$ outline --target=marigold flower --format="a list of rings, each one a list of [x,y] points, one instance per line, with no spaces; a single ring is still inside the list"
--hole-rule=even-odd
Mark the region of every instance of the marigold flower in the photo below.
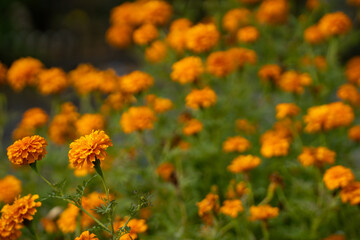
[[[198,207],[198,214],[201,218],[202,217],[206,214],[212,211],[217,212],[219,209],[219,204],[218,202],[219,196],[215,194],[211,193],[210,193],[201,201],[196,203],[196,204]]]
[[[104,130],[105,126],[105,121],[104,117],[100,114],[85,114],[79,118],[76,122],[75,124],[77,133],[81,136],[84,135],[90,134],[92,131],[93,130]]]
[[[169,46],[170,47],[176,51],[176,52],[181,53],[183,52],[186,46],[186,37],[188,28],[183,30],[176,30],[170,31],[166,38],[166,41]],[[189,27],[190,29],[190,26]]]
[[[188,135],[193,135],[202,131],[203,127],[203,125],[199,120],[195,119],[188,120],[185,124],[184,128],[182,130],[183,134]]]
[[[246,172],[260,165],[261,161],[260,158],[252,155],[241,155],[233,160],[232,162],[227,168],[230,172],[235,173]]]
[[[15,141],[12,145],[7,148],[7,155],[11,163],[18,165],[27,165],[35,162],[36,161],[40,160],[45,156],[47,152],[46,150],[47,142],[44,138],[37,135],[35,135],[30,137],[26,137],[20,140]]]
[[[79,208],[71,204],[68,204],[68,208],[63,211],[60,215],[59,219],[57,220],[57,224],[62,233],[71,233],[75,232],[76,227],[77,223],[77,217],[79,213]]]
[[[98,240],[100,239],[96,238],[96,235],[92,233],[91,232],[91,235],[89,231],[84,231],[86,232],[83,232],[80,236],[75,238],[75,240]]]
[[[320,3],[319,0],[307,0],[306,3],[307,10],[308,9],[312,11],[320,7]]]
[[[237,33],[237,38],[238,42],[243,43],[252,43],[258,40],[260,35],[259,31],[255,27],[251,26],[245,26],[247,27],[240,28]]]
[[[279,213],[279,209],[276,207],[272,207],[269,205],[260,205],[258,206],[252,206],[250,207],[250,211],[251,217],[250,215],[250,220],[254,221],[259,220],[265,221],[266,220],[277,217]]]
[[[300,74],[293,70],[291,70],[282,74],[278,83],[279,87],[283,90],[287,92],[291,92],[299,94],[302,94],[304,91],[304,86],[309,86],[312,82],[310,75],[306,73]]]
[[[356,205],[360,204],[360,182],[353,182],[341,189],[340,196],[343,203],[347,203],[348,202],[352,205]]]
[[[326,171],[323,177],[323,180],[326,186],[329,190],[333,190],[340,187],[343,188],[350,184],[350,183],[354,181],[355,177],[351,170],[351,169],[339,165],[331,167],[327,170]]]
[[[157,63],[162,61],[165,59],[167,52],[167,48],[166,44],[162,41],[159,40],[154,42],[147,48],[146,47],[145,54],[146,60],[152,63]]]
[[[245,182],[240,182],[236,184],[235,189],[237,196],[240,197],[245,194],[248,193],[249,189],[247,187]]]
[[[159,98],[155,96],[154,97],[156,98],[149,100],[148,101],[148,97],[152,95],[148,95],[147,98],[147,104],[148,104],[153,108],[156,113],[162,113],[167,111],[173,108],[173,104],[171,100],[166,98]]]
[[[149,43],[157,38],[159,33],[158,34],[158,29],[152,24],[148,23],[141,26],[133,32],[133,42],[139,45],[144,45],[149,44]]]
[[[360,56],[356,56],[352,58],[346,63],[345,70],[345,74],[349,82],[360,85]]]
[[[247,25],[250,21],[251,14],[250,10],[249,10],[245,8],[235,8],[237,9],[232,9],[227,12],[224,16],[222,20],[222,24],[224,29],[229,32],[235,32],[239,27]]]
[[[299,114],[300,110],[300,109],[296,104],[292,103],[281,103],[276,106],[276,118],[278,119],[282,119],[288,117],[293,117]]]
[[[57,231],[57,227],[55,222],[52,220],[47,218],[43,218],[40,220],[42,225],[44,229],[47,233],[53,233]]]
[[[223,206],[221,206],[219,211],[224,214],[229,216],[232,218],[236,218],[238,215],[238,213],[243,211],[244,210],[242,204],[241,200],[236,199],[234,200],[226,200],[223,202]]]
[[[9,85],[16,91],[18,92],[22,90],[25,86],[30,85],[35,85],[36,83],[36,77],[38,73],[42,70],[43,66],[43,64],[38,60],[34,58],[28,57],[24,58],[21,58],[13,62],[11,66],[8,71],[7,76]]]
[[[194,52],[199,53],[207,51],[213,48],[218,43],[220,36],[220,34],[214,24],[204,24],[200,23],[190,28],[186,33],[186,47],[190,50]]]
[[[324,105],[316,106],[309,108],[306,116],[304,116],[304,122],[306,123],[305,132],[312,133],[320,131],[326,131],[338,127],[347,126],[351,124],[354,119],[354,115],[353,111],[351,107],[341,102],[336,102]]]
[[[227,52],[223,51],[218,51],[210,54],[207,58],[206,63],[207,71],[217,77],[223,77],[229,74],[235,69],[235,65],[234,60],[231,55]]]
[[[257,61],[257,57],[256,52],[250,49],[242,48],[232,48],[226,51],[232,60],[234,65],[234,67],[236,67],[240,68],[244,66],[244,64],[255,64]]]
[[[47,113],[43,110],[40,108],[31,108],[24,112],[22,120],[20,124],[20,125],[33,128],[36,128],[44,126],[47,122],[49,117]]]
[[[81,64],[74,70],[70,71],[69,76],[70,81],[75,88],[78,93],[82,95],[84,95],[88,94],[93,91],[98,90],[99,90],[101,85],[104,80],[104,76],[103,72],[96,69],[91,65],[87,64]]]
[[[360,141],[360,125],[356,125],[349,129],[348,134],[349,139],[350,139],[357,142]]]
[[[191,57],[186,57],[176,62],[172,65],[171,79],[178,82],[182,84],[184,84],[196,81],[199,77],[204,71],[204,69],[201,58],[200,57],[190,56]]]
[[[20,180],[15,177],[11,175],[7,175],[7,176],[1,179],[0,180],[0,202],[3,202],[7,204],[12,203],[15,198],[21,193],[22,189],[22,185]]]
[[[23,225],[14,223],[11,219],[6,219],[3,217],[1,218],[0,219],[0,239],[5,240],[15,240],[19,239],[22,234],[23,233],[19,230],[23,228]]]
[[[321,167],[325,164],[333,164],[335,160],[336,152],[332,151],[329,149],[325,147],[316,147],[318,148],[310,147],[304,147],[301,154],[298,156],[298,160],[300,161],[303,166],[308,166],[315,165],[319,167]]]
[[[278,83],[279,80],[281,75],[282,70],[281,67],[275,64],[270,64],[262,66],[258,72],[258,75],[261,80],[266,81],[270,81],[276,83],[274,84]]]
[[[93,166],[96,159],[101,161],[105,160],[107,155],[106,150],[109,146],[112,146],[112,142],[108,135],[103,131],[96,130],[98,131],[93,131],[89,134],[81,137],[70,144],[70,150],[68,154],[70,164],[75,168],[82,168],[84,164],[89,166]]]
[[[186,97],[186,106],[195,109],[203,108],[207,108],[215,104],[217,99],[216,93],[210,88],[206,87],[202,89],[193,89]]]
[[[103,93],[106,94],[112,93],[117,90],[118,90],[118,77],[116,74],[115,70],[110,68],[111,69],[103,70],[105,71],[100,71],[100,74],[102,79],[100,83],[99,82],[98,90]]]
[[[134,102],[136,99],[132,94],[128,94],[120,92],[115,92],[111,94],[106,98],[102,107],[102,112],[106,113],[111,109],[118,111],[122,109],[127,104]]]
[[[318,25],[313,25],[304,30],[304,38],[307,43],[312,44],[317,44],[323,42],[325,37],[323,33],[321,31]]]
[[[263,134],[260,141],[261,141],[261,147],[260,151],[263,156],[267,158],[281,156],[287,156],[290,145],[290,140],[288,136],[283,134],[283,133],[276,131],[267,131],[267,132]]]
[[[143,10],[143,6],[141,2],[137,1],[135,2],[125,2],[122,4],[113,8],[111,11],[110,18],[110,22],[115,25],[125,24],[131,26],[139,25],[143,20],[139,10],[140,8],[142,12]]]
[[[161,163],[156,170],[156,173],[165,181],[172,181],[174,177],[175,178],[176,178],[175,174],[175,167],[170,163]]]
[[[156,117],[153,111],[148,107],[143,106],[141,107],[131,107],[127,112],[123,113],[123,114],[120,120],[120,124],[124,132],[128,134],[129,133],[136,131],[141,131],[147,129],[152,129],[155,121]]]
[[[60,93],[62,91],[67,87],[68,83],[67,77],[65,72],[61,69],[59,68],[52,68],[44,70],[43,70],[39,72],[38,77],[38,88],[41,93],[45,95],[54,94]]]
[[[236,121],[236,129],[237,129],[247,134],[252,134],[256,132],[256,127],[251,123],[247,120],[245,119],[239,119],[237,120]]]
[[[36,194],[34,195],[29,194],[25,196],[24,197],[15,199],[15,200],[12,205],[5,205],[1,211],[3,215],[1,219],[11,220],[13,222],[17,224],[22,223],[26,220],[30,221],[33,220],[33,217],[37,211],[36,207],[37,208],[41,206],[41,202],[36,202],[34,201],[40,197]]]
[[[286,22],[288,17],[289,7],[287,0],[264,0],[261,4],[257,11],[256,16],[257,20],[261,23],[266,24],[276,25],[277,24],[281,24]]]
[[[324,36],[328,37],[338,35],[343,35],[347,33],[351,28],[352,27],[352,23],[348,16],[342,12],[339,11],[334,13],[329,13],[322,17],[319,21],[318,25],[319,29]]]
[[[345,84],[340,86],[337,92],[337,96],[341,99],[350,103],[354,105],[359,105],[360,103],[360,94],[358,90],[354,85],[350,84]]]
[[[154,81],[153,77],[146,73],[139,71],[133,71],[131,73],[121,77],[119,80],[120,88],[122,92],[129,94],[133,94],[138,93],[147,89],[153,85]]]
[[[240,136],[236,136],[234,137],[229,137],[223,144],[223,151],[226,152],[232,152],[236,151],[241,153],[249,149],[251,145],[249,141],[247,139]]]
[[[192,22],[189,19],[185,18],[180,18],[173,21],[170,26],[170,32],[175,31],[183,31],[188,29],[192,26]]]
[[[133,28],[130,26],[126,24],[115,24],[110,27],[106,32],[106,39],[109,44],[114,47],[121,48],[125,48],[131,45],[132,41]]]
[[[127,226],[130,227],[130,232],[122,236],[119,240],[126,240],[137,239],[139,233],[143,233],[147,231],[148,227],[145,220],[143,219],[137,219],[133,218],[128,222]],[[124,220],[118,219],[116,219],[113,225],[114,226],[114,230],[117,231],[124,226],[127,220],[128,219],[122,219]]]
[[[170,19],[172,15],[172,6],[168,3],[166,1],[156,0],[153,0],[145,2],[141,9],[142,12],[143,10],[143,15],[142,17],[144,22],[153,23],[151,24],[159,25],[163,25],[167,23]]]

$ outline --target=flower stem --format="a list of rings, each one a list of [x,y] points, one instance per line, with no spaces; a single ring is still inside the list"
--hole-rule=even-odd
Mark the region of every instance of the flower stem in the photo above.
[[[266,221],[261,221],[261,227],[263,234],[265,240],[269,240],[269,233],[268,228],[267,224],[268,225]]]

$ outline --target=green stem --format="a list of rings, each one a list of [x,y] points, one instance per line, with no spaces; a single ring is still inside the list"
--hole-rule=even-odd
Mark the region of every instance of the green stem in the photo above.
[[[32,222],[31,222],[27,220],[26,221],[24,224],[31,234],[35,240],[39,240],[39,239],[33,226]]]
[[[267,224],[268,225],[266,221],[261,221],[261,227],[263,235],[265,240],[269,240],[269,233],[268,228]]]

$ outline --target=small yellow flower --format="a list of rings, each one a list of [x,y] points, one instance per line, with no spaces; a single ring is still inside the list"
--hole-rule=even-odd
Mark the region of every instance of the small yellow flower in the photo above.
[[[83,232],[80,236],[75,238],[75,240],[98,240],[100,239],[96,238],[96,235],[92,233],[91,232],[91,235],[89,231],[84,231],[86,232]]]

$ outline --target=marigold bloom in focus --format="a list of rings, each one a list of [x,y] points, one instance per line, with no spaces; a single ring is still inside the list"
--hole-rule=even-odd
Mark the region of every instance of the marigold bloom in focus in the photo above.
[[[260,35],[259,31],[255,27],[251,26],[247,26],[247,27],[240,28],[237,33],[237,38],[238,42],[243,43],[252,43],[258,40]]]
[[[235,173],[245,172],[250,170],[260,165],[261,161],[260,158],[252,155],[241,155],[233,160],[229,166],[227,168],[230,172]]]
[[[207,108],[215,104],[217,99],[216,93],[210,88],[206,87],[202,89],[193,89],[186,97],[186,106],[195,109],[203,108]]]
[[[156,173],[165,181],[171,181],[174,177],[175,179],[175,167],[170,163],[161,163],[156,170]]]
[[[218,43],[220,36],[220,34],[214,24],[204,24],[200,23],[190,28],[186,33],[186,47],[190,50],[196,53],[199,53],[207,51],[214,47]]]
[[[359,205],[360,203],[360,182],[352,182],[345,187],[341,189],[340,196],[343,203],[347,203],[348,202],[352,205]]]
[[[345,84],[340,86],[337,92],[337,96],[341,99],[345,101],[347,101],[352,104],[358,106],[360,105],[360,94],[358,90],[354,85],[350,84]]]
[[[43,70],[39,72],[38,77],[38,88],[41,93],[45,95],[54,94],[60,93],[62,91],[67,87],[68,83],[67,77],[65,72],[61,69],[59,68],[52,68],[44,70]]]
[[[287,20],[288,16],[289,8],[287,0],[264,0],[261,4],[257,11],[256,16],[257,20],[261,23],[265,24],[269,24],[273,25],[285,23]]]
[[[191,119],[185,123],[185,125],[182,130],[183,134],[188,135],[193,135],[202,131],[203,127],[203,125],[199,120],[195,119]]]
[[[323,180],[326,186],[329,190],[333,190],[340,187],[343,188],[350,184],[350,183],[354,181],[355,177],[351,170],[351,169],[338,165],[336,166],[332,167],[327,170],[326,171],[323,177]]]
[[[345,70],[345,74],[346,76],[348,81],[355,84],[360,84],[360,56],[356,56],[352,58],[346,63]]]
[[[236,199],[234,200],[226,200],[223,202],[223,206],[221,206],[219,211],[224,214],[229,216],[232,218],[236,218],[238,215],[238,213],[243,211],[244,210],[242,204],[241,200]]]
[[[240,153],[245,151],[249,149],[251,145],[249,141],[247,139],[240,136],[237,136],[233,137],[229,137],[223,144],[223,151],[226,152],[235,152],[233,151],[240,152]]]
[[[222,22],[223,28],[229,32],[234,32],[240,27],[246,25],[250,22],[251,13],[250,10],[249,10],[245,8],[235,8],[237,9],[232,9],[227,12],[224,16],[222,20]]]
[[[347,33],[351,28],[352,27],[352,23],[348,16],[342,12],[338,11],[340,12],[330,13],[329,13],[322,17],[319,21],[318,25],[319,29],[324,36],[328,37],[338,35],[343,35]]]
[[[300,109],[296,104],[292,103],[281,103],[276,106],[276,118],[278,119],[282,119],[288,117],[293,117],[299,114],[300,110]]]
[[[133,94],[138,93],[147,89],[153,85],[154,81],[153,77],[146,73],[139,71],[134,71],[124,76],[120,77],[119,82],[120,87],[121,91],[122,91],[128,94]]]
[[[110,27],[106,32],[106,39],[109,44],[114,47],[121,48],[125,48],[131,45],[132,41],[133,28],[130,26],[126,24],[117,24],[110,26]]]
[[[27,165],[35,162],[36,161],[40,160],[45,156],[47,152],[46,150],[47,142],[44,138],[37,135],[35,135],[30,137],[26,137],[20,140],[15,141],[12,145],[7,148],[7,155],[11,163],[18,165]]]
[[[81,168],[85,165],[89,166],[93,166],[96,159],[101,161],[105,160],[107,155],[106,150],[109,146],[112,146],[112,142],[108,135],[106,135],[104,131],[93,131],[89,134],[81,137],[70,144],[70,150],[68,154],[70,164],[75,168]]]
[[[137,239],[139,233],[143,233],[147,231],[148,227],[145,220],[143,219],[137,219],[133,218],[128,222],[127,226],[130,227],[130,232],[122,236],[119,240],[126,240]],[[124,226],[127,220],[128,219],[124,219],[122,220],[120,219],[116,219],[114,222],[113,227],[114,225],[114,230],[117,231]]]
[[[207,71],[209,72],[213,75],[217,77],[224,77],[229,74],[235,69],[235,65],[234,60],[230,54],[228,52],[224,51],[218,51],[212,53],[207,57],[206,64]]]
[[[176,62],[172,65],[171,79],[178,82],[182,84],[193,82],[204,72],[204,68],[200,57],[190,56],[182,59]]]
[[[133,39],[135,44],[142,45],[148,44],[152,41],[155,40],[158,36],[159,35],[158,30],[153,24],[144,24],[133,32]]]
[[[150,107],[140,106],[142,107],[131,107],[128,111],[123,113],[120,120],[120,125],[125,133],[130,133],[136,131],[141,131],[147,129],[152,129],[155,121],[156,117],[152,109],[148,108]]]
[[[304,37],[305,41],[311,44],[317,44],[323,42],[325,37],[319,28],[319,26],[317,25],[313,25],[304,30]]]
[[[75,124],[77,133],[81,136],[84,135],[90,134],[92,131],[93,130],[104,130],[105,126],[105,118],[100,114],[85,114],[79,118],[76,122]]]
[[[348,135],[349,139],[350,139],[357,142],[360,141],[360,125],[356,125],[356,126],[351,127],[348,132]]]
[[[43,66],[43,64],[38,60],[34,58],[30,57],[25,57],[27,58],[21,58],[13,62],[11,66],[8,71],[7,76],[9,85],[16,91],[18,92],[22,90],[25,86],[30,85],[35,85],[36,83],[36,77],[38,73],[42,70]]]
[[[146,47],[145,54],[146,60],[152,63],[157,63],[162,61],[165,59],[167,52],[167,48],[166,44],[162,41],[159,40],[154,42],[147,48]]]
[[[75,240],[98,240],[100,239],[96,238],[96,235],[92,233],[91,232],[91,235],[89,231],[84,231],[86,232],[83,232],[80,236],[75,238]]]
[[[321,167],[325,164],[333,164],[335,161],[336,152],[332,151],[329,149],[325,147],[316,147],[318,148],[312,147],[304,147],[301,154],[298,156],[298,160],[300,161],[303,166],[309,166],[314,165],[320,167]]]
[[[312,82],[310,75],[306,73],[300,74],[293,70],[291,70],[282,74],[278,83],[279,86],[283,91],[296,93],[301,95],[304,91],[304,86],[309,86]]]
[[[351,124],[354,119],[354,113],[351,107],[341,102],[335,102],[333,103],[317,106],[312,107],[308,109],[307,115],[304,116],[304,122],[306,123],[305,132],[312,133],[320,131],[326,131],[338,127],[347,126]]]
[[[1,179],[0,180],[0,202],[6,203],[7,204],[12,203],[13,200],[21,193],[22,189],[22,185],[20,180],[15,177],[11,175],[7,175],[7,176]]]
[[[279,209],[276,207],[272,207],[269,205],[260,205],[258,206],[252,206],[250,207],[250,211],[251,217],[250,215],[250,220],[254,221],[258,220],[262,220],[262,221],[277,217],[279,213]]]

